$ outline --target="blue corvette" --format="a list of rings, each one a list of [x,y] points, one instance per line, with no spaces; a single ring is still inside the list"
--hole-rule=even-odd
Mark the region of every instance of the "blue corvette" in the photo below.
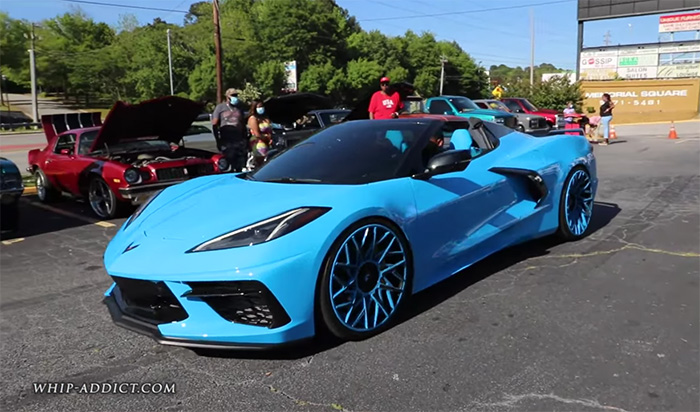
[[[336,125],[285,151],[254,172],[201,177],[164,189],[143,205],[124,223],[105,251],[104,264],[114,282],[104,297],[115,324],[150,336],[163,344],[205,348],[262,349],[311,338],[322,328],[344,340],[362,340],[389,328],[414,294],[511,245],[555,233],[570,241],[585,235],[591,219],[597,183],[595,158],[591,144],[582,136],[560,135],[535,138],[494,123],[456,117],[427,115],[423,118],[354,121]]]

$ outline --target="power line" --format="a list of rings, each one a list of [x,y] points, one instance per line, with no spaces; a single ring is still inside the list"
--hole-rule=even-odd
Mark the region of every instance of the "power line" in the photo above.
[[[450,16],[451,15],[461,14],[478,13],[496,11],[507,10],[530,7],[555,4],[568,3],[576,0],[558,0],[556,1],[551,1],[531,4],[516,6],[512,6],[495,8],[475,10],[460,11],[440,13],[416,15],[417,16],[399,16],[364,19],[360,19],[357,21],[374,21],[393,20],[412,19],[428,17]]]
[[[138,9],[156,11],[161,11],[166,12],[188,14],[190,11],[184,11],[180,10],[157,8],[140,6],[109,3],[105,3],[92,1],[82,0],[60,0],[64,2],[82,4],[97,5],[102,6],[115,7],[133,9]]]

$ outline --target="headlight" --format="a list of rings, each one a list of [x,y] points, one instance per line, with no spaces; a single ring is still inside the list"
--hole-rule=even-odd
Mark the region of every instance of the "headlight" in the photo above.
[[[124,178],[126,182],[130,184],[134,184],[140,182],[141,180],[141,175],[139,171],[137,169],[133,168],[128,168],[124,173]]]
[[[223,158],[218,159],[217,164],[218,167],[220,171],[228,171],[230,168],[230,164],[227,159],[222,157]]]
[[[495,118],[495,122],[498,123],[504,123],[505,121],[505,119],[501,117],[497,118]]]
[[[151,202],[161,193],[162,193],[163,189],[161,189],[150,197],[147,201],[140,205],[127,221],[124,225],[124,229],[125,229],[134,221],[135,221]]]
[[[219,250],[253,245],[267,242],[285,235],[298,229],[318,218],[330,210],[330,208],[320,207],[304,207],[289,211],[277,216],[227,233],[203,243],[188,251],[193,252]]]

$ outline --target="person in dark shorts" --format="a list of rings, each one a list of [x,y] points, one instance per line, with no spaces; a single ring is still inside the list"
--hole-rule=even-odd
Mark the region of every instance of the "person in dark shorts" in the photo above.
[[[247,133],[243,111],[239,107],[238,89],[230,88],[225,92],[226,100],[218,105],[216,107],[212,115],[212,123],[217,144],[218,150],[224,155],[231,165],[232,171],[239,172],[245,168],[247,159],[248,149]]]

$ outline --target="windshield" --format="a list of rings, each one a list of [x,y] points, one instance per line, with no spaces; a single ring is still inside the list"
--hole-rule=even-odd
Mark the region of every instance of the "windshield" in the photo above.
[[[524,107],[529,111],[535,112],[540,110],[539,109],[530,103],[528,100],[524,99],[522,101]]]
[[[409,150],[433,129],[434,121],[416,120],[359,120],[339,124],[324,130],[283,152],[247,177],[252,180],[298,183],[349,184],[362,184],[395,178],[407,157]]]
[[[479,109],[477,105],[469,99],[463,97],[455,98],[448,99],[459,112],[464,112],[473,110],[477,110]]]

